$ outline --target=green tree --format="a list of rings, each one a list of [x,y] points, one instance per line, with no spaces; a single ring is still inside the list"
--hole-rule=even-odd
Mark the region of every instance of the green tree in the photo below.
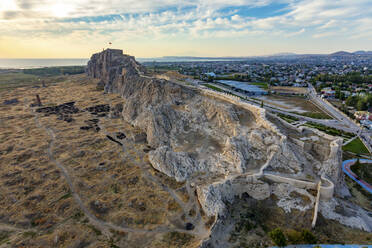
[[[335,98],[337,99],[341,99],[341,93],[340,88],[336,88],[335,93]]]
[[[301,244],[302,242],[302,233],[298,231],[292,229],[287,232],[287,237],[290,244]]]
[[[361,171],[361,165],[359,157],[356,162],[351,166],[351,170],[358,175],[362,174],[360,173]]]
[[[301,234],[303,241],[307,244],[315,244],[317,243],[317,239],[313,233],[312,233],[308,230],[304,229]]]
[[[365,99],[367,105],[367,109],[368,108],[372,106],[372,95],[370,94],[368,94]]]
[[[285,236],[283,232],[280,228],[277,228],[268,233],[270,237],[275,244],[276,245],[280,247],[283,247],[287,245],[287,241]]]
[[[360,98],[357,103],[356,106],[357,110],[361,111],[366,110],[367,110],[367,103],[365,99],[364,98]]]
[[[339,99],[343,101],[344,99],[345,101],[345,93],[341,92],[340,91],[340,95]]]
[[[346,105],[349,106],[356,107],[358,100],[358,96],[349,96],[346,100]]]
[[[208,76],[207,81],[208,82],[213,82],[214,80],[215,79],[211,76]]]

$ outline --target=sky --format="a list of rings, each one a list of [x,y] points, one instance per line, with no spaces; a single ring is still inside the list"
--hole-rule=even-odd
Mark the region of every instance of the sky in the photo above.
[[[183,56],[252,56],[282,53],[328,53],[340,51],[372,50],[372,0],[209,0],[0,0],[0,58],[88,58],[94,53],[108,47],[112,48],[123,49],[125,53],[140,57]]]

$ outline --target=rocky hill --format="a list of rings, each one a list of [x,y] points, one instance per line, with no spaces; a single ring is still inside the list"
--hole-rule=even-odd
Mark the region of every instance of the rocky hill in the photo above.
[[[295,127],[271,114],[236,97],[209,90],[176,73],[151,74],[132,57],[125,55],[119,50],[106,50],[93,56],[87,69],[88,75],[64,75],[58,79],[45,76],[26,85],[13,83],[25,75],[17,73],[7,77],[10,88],[0,91],[0,168],[0,248],[11,247],[172,247],[267,247],[275,245],[269,233],[278,227],[283,231],[290,244],[313,243],[315,237],[318,243],[336,244],[351,243],[371,244],[371,198],[354,182],[344,177],[340,169],[341,151],[341,140],[312,129]]]
[[[276,195],[276,204],[287,212],[313,210],[315,197],[307,191],[315,188],[318,182],[322,181],[321,195],[323,200],[319,211],[328,218],[338,220],[347,225],[371,231],[372,227],[365,218],[366,214],[356,206],[348,206],[338,198],[348,194],[341,168],[341,140],[307,128],[297,129],[270,115],[266,115],[264,110],[253,106],[238,99],[205,89],[151,77],[145,75],[145,68],[128,55],[124,55],[121,50],[108,49],[98,54],[94,54],[88,64],[87,72],[89,76],[99,79],[106,93],[117,93],[123,98],[124,104],[119,107],[122,117],[128,122],[142,130],[151,149],[149,156],[150,162],[155,169],[181,182],[187,182],[195,191],[202,208],[208,216],[225,216],[227,204],[234,202],[239,195],[246,194],[257,200],[264,200]],[[344,216],[335,212],[336,206],[347,209]],[[351,209],[358,214],[352,217],[346,214]]]

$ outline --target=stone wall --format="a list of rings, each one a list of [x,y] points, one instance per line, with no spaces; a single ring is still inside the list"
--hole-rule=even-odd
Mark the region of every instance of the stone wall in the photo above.
[[[268,174],[264,171],[268,168],[275,171],[275,164],[283,168],[288,168],[288,173],[292,173],[293,177],[307,166],[322,163],[311,156],[307,156],[308,161],[299,161],[298,158],[306,157],[304,149],[287,139],[274,124],[267,120],[265,110],[242,101],[240,98],[202,88],[189,87],[162,79],[144,76],[144,69],[131,56],[125,55],[116,50],[106,50],[101,53],[93,55],[88,65],[88,75],[101,79],[105,86],[105,91],[120,94],[124,100],[122,115],[125,120],[143,130],[147,135],[147,143],[154,148],[149,154],[149,160],[154,168],[179,181],[192,181],[196,186],[199,200],[205,212],[209,215],[222,215],[225,207],[224,202],[233,200],[236,195],[247,193],[256,199],[264,199],[271,194],[270,185],[260,179],[267,176],[275,183],[288,184],[293,187],[306,188],[311,187],[305,182]],[[324,174],[331,175],[330,180],[335,181],[341,180],[336,169],[340,148],[337,142],[332,146],[328,161],[324,166]],[[255,117],[247,124],[242,124],[238,113],[240,108],[246,111],[245,115]],[[323,188],[323,197],[331,197],[333,188]],[[219,178],[214,181],[210,178]]]

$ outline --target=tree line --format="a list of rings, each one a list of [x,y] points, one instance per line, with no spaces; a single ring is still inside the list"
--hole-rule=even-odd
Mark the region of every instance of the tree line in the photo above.
[[[349,106],[353,107],[359,111],[365,111],[369,109],[369,107],[372,107],[372,96],[371,94],[368,94],[364,95],[357,95],[348,97],[345,102],[347,106]]]
[[[320,74],[314,77],[313,79],[314,81],[329,82],[339,82],[357,84],[372,84],[372,76],[370,75],[364,75],[359,72],[350,72],[348,73],[343,75],[325,74]]]

